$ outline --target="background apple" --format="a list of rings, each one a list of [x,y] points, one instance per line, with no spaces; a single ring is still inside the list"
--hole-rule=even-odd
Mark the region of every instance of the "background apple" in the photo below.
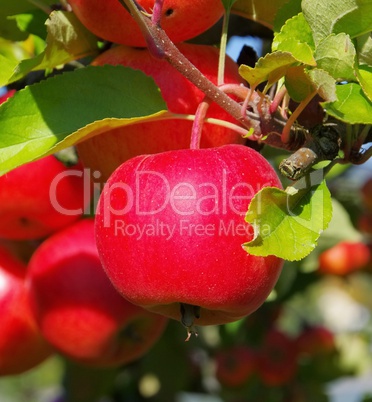
[[[311,326],[305,328],[301,331],[296,340],[297,351],[299,355],[306,355],[310,356],[319,355],[323,355],[328,354],[335,350],[335,337],[333,333],[327,328],[323,326]]]
[[[368,246],[362,242],[349,242],[345,241],[339,243],[323,252],[319,255],[319,272],[324,274],[345,275],[362,268],[367,264],[370,259],[370,250]]]
[[[146,47],[146,42],[136,22],[127,10],[120,4],[118,0],[105,0],[104,2],[99,0],[67,0],[74,12],[83,24],[92,32],[104,39],[113,42],[135,47]],[[190,39],[202,33],[213,25],[222,17],[224,9],[223,10],[222,2],[213,0],[165,0],[164,3],[161,21],[161,25],[171,39],[175,43]],[[139,0],[138,4],[144,8],[150,14],[155,2],[154,0]]]
[[[101,173],[101,179],[104,183],[113,171],[122,163],[132,157],[143,154],[160,152],[176,149],[189,148],[191,137],[192,121],[174,120],[159,121],[137,124],[109,131],[84,141],[77,145],[79,155],[84,165]],[[169,110],[174,113],[185,114],[195,114],[198,106],[204,97],[203,93],[171,66],[167,61],[153,58],[147,49],[136,49],[123,46],[119,46],[106,51],[93,62],[94,65],[110,64],[115,65],[122,65],[143,71],[147,75],[151,76],[159,87]],[[218,60],[219,53],[216,47],[183,43],[178,45],[180,50],[211,82],[217,83]],[[202,148],[224,145],[230,143],[241,143],[245,141],[238,132],[220,126],[205,124],[203,130],[201,141]],[[228,56],[226,60],[225,83],[242,83],[237,66]],[[207,116],[233,122],[237,122],[217,105],[213,103],[209,108]]]
[[[215,357],[216,369],[216,378],[223,386],[230,387],[238,387],[244,385],[250,379],[251,379],[256,372],[256,352],[251,348],[244,345],[231,346],[233,347],[223,349],[218,351]]]
[[[82,216],[85,208],[89,207],[91,191],[91,187],[88,179],[85,186],[82,164],[67,167],[54,156],[48,156],[21,166],[0,177],[0,238],[11,239],[35,239],[42,238],[72,223]]]
[[[264,384],[268,386],[280,386],[289,382],[294,378],[297,372],[297,353],[295,345],[295,341],[284,333],[276,329],[271,329],[265,334],[259,353],[258,351],[257,366],[258,374]]]
[[[162,333],[166,324],[166,318],[153,314],[129,303],[114,289],[103,270],[99,259],[94,236],[94,219],[85,219],[74,224],[48,238],[35,252],[29,263],[27,280],[37,321],[44,336],[58,351],[77,361],[90,365],[101,366],[114,366],[130,362],[140,357],[155,343]]]
[[[271,166],[259,153],[245,146],[233,144],[217,148],[180,150],[136,157],[122,164],[112,175],[104,188],[97,207],[96,222],[97,245],[104,268],[116,288],[133,303],[175,319],[180,319],[182,309],[183,323],[188,328],[188,311],[184,311],[185,305],[191,306],[191,316],[199,317],[195,323],[200,325],[219,324],[234,321],[253,312],[264,302],[275,284],[281,271],[282,260],[274,256],[258,257],[248,254],[241,245],[253,237],[253,228],[244,221],[250,200],[264,186],[281,186],[279,179]]]
[[[45,360],[52,352],[50,347],[42,336],[36,324],[31,308],[29,294],[25,286],[24,280],[26,271],[26,266],[2,247],[0,247],[0,313],[1,319],[0,342],[0,376],[20,374],[36,366]]]

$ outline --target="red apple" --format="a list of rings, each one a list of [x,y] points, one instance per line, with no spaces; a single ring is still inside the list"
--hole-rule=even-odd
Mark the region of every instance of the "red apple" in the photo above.
[[[268,386],[281,386],[291,381],[295,376],[297,372],[297,357],[295,341],[279,330],[273,329],[266,333],[264,340],[258,355],[257,364],[257,368],[259,376],[264,384]]]
[[[29,295],[24,283],[26,270],[26,266],[18,260],[5,249],[0,248],[0,313],[1,319],[0,342],[0,376],[20,374],[36,366],[45,360],[51,353],[51,349],[42,336],[36,324],[31,308]]]
[[[280,181],[270,164],[257,152],[245,146],[233,144],[217,148],[180,150],[136,157],[122,164],[112,175],[104,188],[97,207],[96,224],[97,243],[102,263],[114,286],[130,301],[147,309],[175,319],[182,317],[183,324],[192,330],[193,318],[197,317],[197,323],[201,325],[220,324],[235,321],[253,312],[263,303],[276,283],[282,267],[282,260],[274,256],[262,257],[249,255],[241,245],[253,237],[253,228],[244,220],[251,198],[264,186],[281,186]],[[260,230],[271,230],[267,227]]]
[[[166,318],[153,314],[128,302],[113,287],[102,268],[95,243],[93,219],[85,219],[78,222],[48,238],[36,251],[30,261],[27,280],[31,295],[36,318],[44,337],[60,352],[79,362],[96,366],[114,366],[131,362],[146,353],[162,334],[166,324]]]
[[[137,124],[115,129],[86,140],[77,145],[78,152],[84,165],[103,174],[101,179],[104,183],[113,171],[122,163],[132,157],[139,155],[177,149],[188,148],[190,144],[192,121],[172,120],[159,121]],[[122,65],[143,71],[147,75],[151,76],[159,87],[169,110],[174,113],[183,114],[194,114],[205,95],[177,71],[166,61],[153,58],[147,49],[135,49],[123,46],[118,46],[104,53],[93,62],[94,65],[110,64],[115,65]],[[217,83],[218,60],[219,56],[218,49],[212,46],[189,44],[179,44],[180,51],[212,82]],[[218,146],[230,143],[244,143],[241,135],[234,131],[220,126],[205,124],[203,130],[201,144],[202,148]],[[242,83],[237,66],[231,59],[227,57],[226,64],[225,83]],[[217,105],[212,103],[206,116],[233,122],[237,122]]]
[[[0,97],[0,104],[4,103],[7,99],[11,97],[15,94],[16,90],[10,90],[8,91],[4,94],[1,96]]]
[[[367,245],[361,242],[349,242],[345,241],[339,243],[323,252],[319,255],[319,272],[326,274],[343,275],[347,275],[347,274],[362,268],[367,264],[370,258],[370,251]]]
[[[330,330],[325,327],[321,326],[312,326],[304,329],[298,336],[296,340],[297,351],[299,355],[307,355],[311,356],[318,355],[324,355],[329,353],[335,350],[335,341],[334,334]]]
[[[79,164],[68,168],[54,156],[48,156],[21,166],[0,177],[0,238],[21,240],[43,238],[75,221],[82,216],[85,208],[89,206],[90,198],[90,188],[89,179],[84,182],[83,167]]]
[[[239,387],[247,383],[248,380],[253,376],[256,371],[256,353],[249,347],[240,345],[218,351],[215,358],[216,366],[216,378],[223,386],[230,387]]]
[[[91,31],[98,36],[106,40],[113,42],[135,47],[144,47],[146,44],[144,37],[135,21],[128,11],[120,4],[118,0],[67,0],[74,12],[83,24]],[[165,0],[162,12],[161,26],[165,31],[174,43],[185,41],[190,39],[204,32],[213,25],[222,17],[224,9],[221,1],[209,0]],[[141,6],[149,13],[151,13],[155,2],[154,0],[138,0],[137,3]]]

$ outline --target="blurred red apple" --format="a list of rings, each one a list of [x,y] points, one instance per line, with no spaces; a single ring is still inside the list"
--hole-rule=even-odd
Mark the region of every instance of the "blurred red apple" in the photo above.
[[[363,268],[368,262],[370,258],[370,251],[367,245],[361,242],[349,242],[345,241],[339,243],[320,254],[319,259],[319,272],[326,274],[344,275]]]
[[[266,334],[258,354],[257,363],[257,368],[259,376],[264,384],[268,386],[280,386],[290,382],[295,376],[297,372],[297,353],[295,341],[281,331],[274,329],[270,329]]]
[[[325,327],[321,326],[312,326],[304,329],[298,336],[296,340],[297,351],[299,355],[310,355],[308,356],[322,355],[326,354],[335,350],[335,341],[334,334],[330,330]]]
[[[0,314],[1,318],[0,335],[0,376],[20,374],[36,366],[45,360],[51,353],[51,349],[42,336],[36,324],[31,308],[29,295],[24,282],[26,271],[26,267],[6,250],[0,247]]]
[[[142,47],[146,46],[145,40],[136,22],[127,10],[120,4],[118,0],[67,0],[74,12],[83,24],[96,35],[106,40],[113,42],[135,47]],[[204,32],[218,21],[223,15],[223,10],[222,2],[213,0],[165,0],[162,12],[161,25],[171,39],[175,43],[188,40]],[[146,12],[151,13],[155,2],[154,0],[138,0],[137,3],[144,8]]]
[[[88,365],[107,367],[128,363],[140,357],[149,350],[162,334],[167,321],[164,317],[149,312],[128,302],[113,287],[102,268],[95,243],[93,219],[85,219],[78,222],[48,238],[35,252],[30,261],[27,278],[36,318],[44,337],[59,351],[72,359]]]
[[[239,387],[244,385],[253,376],[256,371],[256,354],[250,347],[239,345],[241,346],[235,346],[218,351],[215,358],[216,368],[216,378],[223,386],[230,387]]]
[[[45,237],[77,220],[83,215],[85,208],[89,206],[91,191],[89,180],[85,184],[82,164],[67,167],[54,156],[48,156],[36,161],[25,164],[11,171],[0,177],[0,238],[11,239],[37,239]]]

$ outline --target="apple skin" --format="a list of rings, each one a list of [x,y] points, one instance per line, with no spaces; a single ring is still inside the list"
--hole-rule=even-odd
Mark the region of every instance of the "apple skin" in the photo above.
[[[282,260],[274,256],[258,257],[249,255],[241,246],[253,237],[253,228],[243,220],[251,199],[263,186],[282,186],[271,165],[256,151],[242,145],[232,144],[217,148],[170,151],[158,154],[135,157],[121,165],[112,175],[104,188],[98,203],[96,217],[96,232],[97,244],[103,266],[115,287],[132,303],[174,319],[180,319],[180,303],[200,307],[200,316],[194,324],[198,325],[221,324],[237,320],[255,311],[265,300],[276,283],[282,267]],[[146,231],[141,236],[138,229]]]
[[[93,219],[84,219],[49,237],[35,252],[29,263],[27,282],[32,299],[32,304],[38,324],[45,338],[61,353],[78,362],[91,366],[110,367],[128,363],[142,356],[159,339],[168,321],[162,316],[153,314],[128,302],[112,286],[101,266],[95,241]]]
[[[26,266],[18,260],[4,248],[0,247],[0,313],[1,319],[0,342],[0,376],[13,375],[20,374],[35,367],[51,355],[52,351],[49,345],[42,336],[38,328],[32,312],[29,294],[26,288],[25,283]]]
[[[25,164],[11,171],[0,177],[0,238],[15,240],[38,239],[45,237],[79,219],[90,202],[91,186],[88,179],[84,187],[84,181],[83,166],[79,164],[68,168],[54,156],[48,156],[36,161]],[[50,192],[53,194],[51,199]],[[53,189],[55,183],[55,192]]]
[[[172,119],[160,121],[136,124],[111,130],[86,140],[77,145],[77,149],[84,166],[101,173],[101,182],[105,182],[111,174],[120,164],[137,155],[158,153],[169,150],[189,148],[191,136],[192,122]],[[147,49],[136,49],[123,46],[118,46],[103,53],[91,64],[96,65],[110,64],[115,65],[121,65],[140,70],[152,77],[160,89],[169,111],[180,114],[194,114],[205,95],[170,65],[167,61],[153,58]],[[185,43],[178,46],[181,52],[213,83],[217,83],[217,77],[219,54],[218,49],[213,46],[189,44]],[[231,143],[241,143],[245,141],[239,133],[227,128],[205,123],[203,129],[201,139],[201,147],[206,148],[219,146]],[[237,66],[233,60],[226,57],[225,83],[239,84],[243,82],[239,74]],[[212,103],[208,110],[207,117],[212,117],[231,122],[237,123],[230,115],[217,105]]]
[[[353,242],[343,241],[321,253],[319,257],[319,272],[323,274],[330,274],[342,276],[361,269],[366,266],[370,259],[370,251],[368,246],[361,242]]]
[[[112,42],[134,47],[146,47],[146,43],[143,35],[136,22],[127,10],[116,0],[67,0],[76,15],[85,26],[92,32],[99,37]],[[190,39],[202,33],[211,27],[222,17],[224,10],[221,2],[213,0],[190,0],[186,1],[182,0],[165,0],[164,3],[161,21],[161,26],[174,43],[182,42]],[[138,4],[144,8],[147,12],[151,13],[155,0],[138,0]]]
[[[254,350],[249,347],[242,345],[237,345],[226,349],[218,351],[215,357],[216,369],[216,377],[220,384],[226,387],[240,387],[244,385],[253,377],[256,372],[256,354]]]

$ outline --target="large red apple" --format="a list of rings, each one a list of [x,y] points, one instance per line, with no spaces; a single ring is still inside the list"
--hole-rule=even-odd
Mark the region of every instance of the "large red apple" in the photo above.
[[[190,137],[192,122],[184,120],[165,120],[161,121],[137,124],[109,131],[82,142],[77,147],[81,159],[85,166],[102,173],[101,181],[105,182],[113,171],[122,163],[132,157],[139,155],[177,149],[188,148],[190,144]],[[94,65],[110,64],[115,65],[122,65],[143,71],[147,75],[151,76],[159,87],[169,110],[174,113],[181,114],[194,114],[205,95],[177,71],[165,60],[154,59],[147,49],[135,49],[123,46],[118,46],[104,53],[93,62]],[[217,77],[219,54],[218,49],[212,46],[189,44],[179,44],[180,51],[211,81],[217,83]],[[218,146],[230,143],[240,143],[244,141],[239,133],[221,126],[205,124],[202,135],[201,144],[202,148]],[[225,83],[242,83],[237,66],[230,58],[226,58]],[[227,121],[237,122],[216,104],[212,104],[208,111],[207,117],[212,117]]]
[[[85,208],[89,206],[91,191],[89,179],[84,181],[84,173],[81,164],[67,167],[54,156],[48,156],[21,166],[0,177],[0,238],[21,240],[22,239],[36,239],[45,237],[75,221],[83,215]]]
[[[45,360],[51,353],[51,349],[42,336],[36,324],[31,308],[29,295],[24,284],[24,279],[26,271],[26,267],[5,249],[0,248],[0,318],[1,322],[0,329],[0,376],[19,374],[36,366]]]
[[[146,44],[144,37],[135,21],[128,11],[116,0],[67,0],[74,12],[83,24],[91,31],[98,36],[106,40],[113,42],[135,47],[144,47]],[[165,0],[163,6],[161,22],[162,27],[174,43],[188,40],[202,33],[216,23],[223,15],[222,1],[210,0]],[[137,3],[141,6],[149,13],[151,13],[155,2],[154,0],[138,0]]]
[[[161,335],[166,325],[166,319],[131,304],[120,295],[111,284],[102,268],[95,243],[93,218],[80,221],[48,238],[35,252],[30,261],[27,279],[31,295],[36,318],[44,337],[60,352],[79,362],[96,366],[115,366],[133,361],[148,351]]]
[[[97,207],[96,224],[97,243],[102,263],[113,284],[128,300],[147,309],[175,319],[181,318],[186,327],[193,327],[193,317],[197,317],[196,324],[202,325],[227,323],[241,318],[255,311],[265,300],[274,286],[281,271],[282,261],[275,256],[261,257],[250,255],[243,249],[242,244],[253,238],[253,227],[245,222],[244,218],[252,197],[264,186],[281,186],[280,182],[273,168],[259,153],[245,146],[233,144],[217,148],[180,150],[136,157],[122,164],[112,175],[104,188]],[[259,230],[271,230],[268,226]]]

